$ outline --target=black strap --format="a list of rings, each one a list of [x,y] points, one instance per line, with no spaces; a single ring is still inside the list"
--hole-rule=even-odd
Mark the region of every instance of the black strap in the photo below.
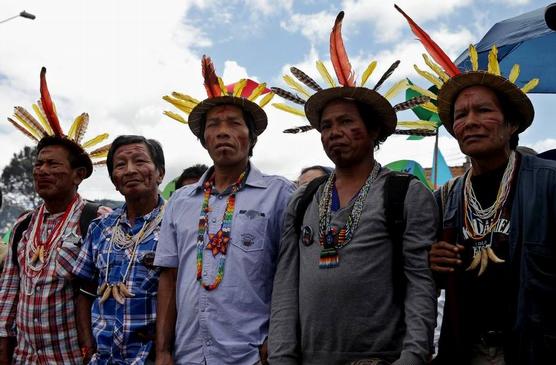
[[[405,200],[410,181],[416,176],[399,172],[391,172],[387,177],[385,185],[384,198],[387,229],[393,243],[392,251],[393,261],[392,265],[394,288],[394,300],[398,301],[402,301],[405,296],[405,291],[406,283],[403,264],[403,237],[405,230],[404,208]]]
[[[299,201],[297,206],[295,215],[294,224],[295,231],[298,236],[301,232],[301,228],[303,224],[303,221],[306,210],[311,202],[315,193],[322,184],[328,179],[329,175],[328,174],[316,178],[309,182]]]
[[[100,206],[100,204],[86,201],[81,214],[79,221],[79,226],[81,235],[83,238],[86,234],[91,221],[97,217],[97,213]],[[28,213],[24,220],[19,223],[14,230],[14,234],[12,242],[12,261],[15,266],[19,268],[19,264],[17,260],[17,248],[20,241],[24,233],[27,229],[30,223],[31,218],[32,214]]]

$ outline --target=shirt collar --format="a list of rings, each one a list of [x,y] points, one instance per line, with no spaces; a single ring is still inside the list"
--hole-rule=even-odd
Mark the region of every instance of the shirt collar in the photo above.
[[[249,161],[249,165],[250,169],[245,184],[256,188],[266,188],[268,185],[266,181],[264,180],[263,175],[260,170],[255,167],[251,161]],[[193,188],[189,191],[188,195],[192,196],[203,191],[203,185],[207,178],[211,176],[214,170],[214,166],[213,166],[207,170],[197,182],[193,184]]]
[[[146,221],[148,222],[156,218],[165,202],[159,193],[158,198],[158,202],[156,207],[150,212],[140,217],[137,217],[136,221]],[[125,224],[130,225],[127,216],[127,206],[128,205],[124,204],[121,209],[122,209],[121,218],[120,217],[120,222]]]

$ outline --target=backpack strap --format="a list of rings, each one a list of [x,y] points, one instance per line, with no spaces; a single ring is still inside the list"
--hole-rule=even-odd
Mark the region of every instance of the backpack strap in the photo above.
[[[97,213],[101,205],[100,204],[88,201],[86,201],[82,211],[79,221],[79,225],[81,236],[84,238],[87,233],[89,225],[90,225],[91,221],[97,218],[98,213]]]
[[[32,217],[32,212],[28,212],[25,218],[16,225],[13,232],[12,247],[11,246],[12,252],[12,263],[17,267],[19,266],[17,252],[18,244],[27,228],[28,228]]]
[[[392,252],[393,261],[392,263],[394,290],[394,300],[403,301],[406,283],[403,267],[403,236],[405,231],[406,225],[404,214],[405,199],[410,181],[416,177],[409,174],[392,171],[387,177],[385,185],[384,198],[386,222],[387,229],[393,243]]]
[[[307,184],[306,188],[301,197],[296,208],[295,216],[294,221],[294,228],[297,235],[300,235],[304,217],[306,210],[311,202],[315,193],[322,184],[329,178],[328,174],[316,178],[311,181]]]

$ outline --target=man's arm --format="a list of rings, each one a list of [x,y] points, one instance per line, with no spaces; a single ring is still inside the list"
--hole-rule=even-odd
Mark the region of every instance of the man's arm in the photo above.
[[[83,280],[78,280],[78,284],[80,288],[78,295],[77,293],[76,308],[76,316],[78,336],[78,340],[82,353],[84,364],[88,364],[92,356],[96,351],[96,343],[93,336],[92,329],[91,308],[96,296],[96,286],[94,283]]]
[[[436,291],[428,260],[428,251],[436,237],[437,230],[438,208],[432,195],[419,181],[411,180],[404,205],[404,214],[406,221],[406,226],[403,238],[403,257],[404,263],[403,267],[407,283],[404,304],[406,332],[403,342],[401,356],[394,364],[398,365],[405,364],[424,364],[431,353],[436,316]]]
[[[172,357],[172,348],[175,330],[175,326],[177,314],[176,303],[176,293],[177,269],[173,268],[163,268],[160,275],[157,297],[156,345],[156,365],[170,365],[174,364]]]

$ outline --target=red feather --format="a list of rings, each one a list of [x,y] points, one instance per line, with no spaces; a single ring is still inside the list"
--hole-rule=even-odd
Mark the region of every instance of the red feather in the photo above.
[[[211,98],[221,96],[222,93],[215,70],[214,66],[210,57],[203,55],[202,62],[202,73],[204,80],[204,85],[207,92],[208,98]]]
[[[42,66],[40,77],[40,83],[41,103],[47,119],[55,135],[59,136],[63,136],[63,131],[60,125],[60,123],[55,111],[53,102],[49,93],[46,80],[46,68]]]
[[[355,87],[355,76],[352,70],[347,53],[344,46],[341,31],[342,21],[345,13],[341,11],[336,18],[335,23],[330,36],[330,47],[331,61],[340,84],[344,86],[351,87]]]
[[[421,28],[400,8],[396,5],[394,5],[396,9],[405,17],[409,24],[412,31],[422,43],[432,58],[445,70],[448,75],[452,77],[461,73],[457,67],[450,59],[446,54],[430,37],[425,31]]]

